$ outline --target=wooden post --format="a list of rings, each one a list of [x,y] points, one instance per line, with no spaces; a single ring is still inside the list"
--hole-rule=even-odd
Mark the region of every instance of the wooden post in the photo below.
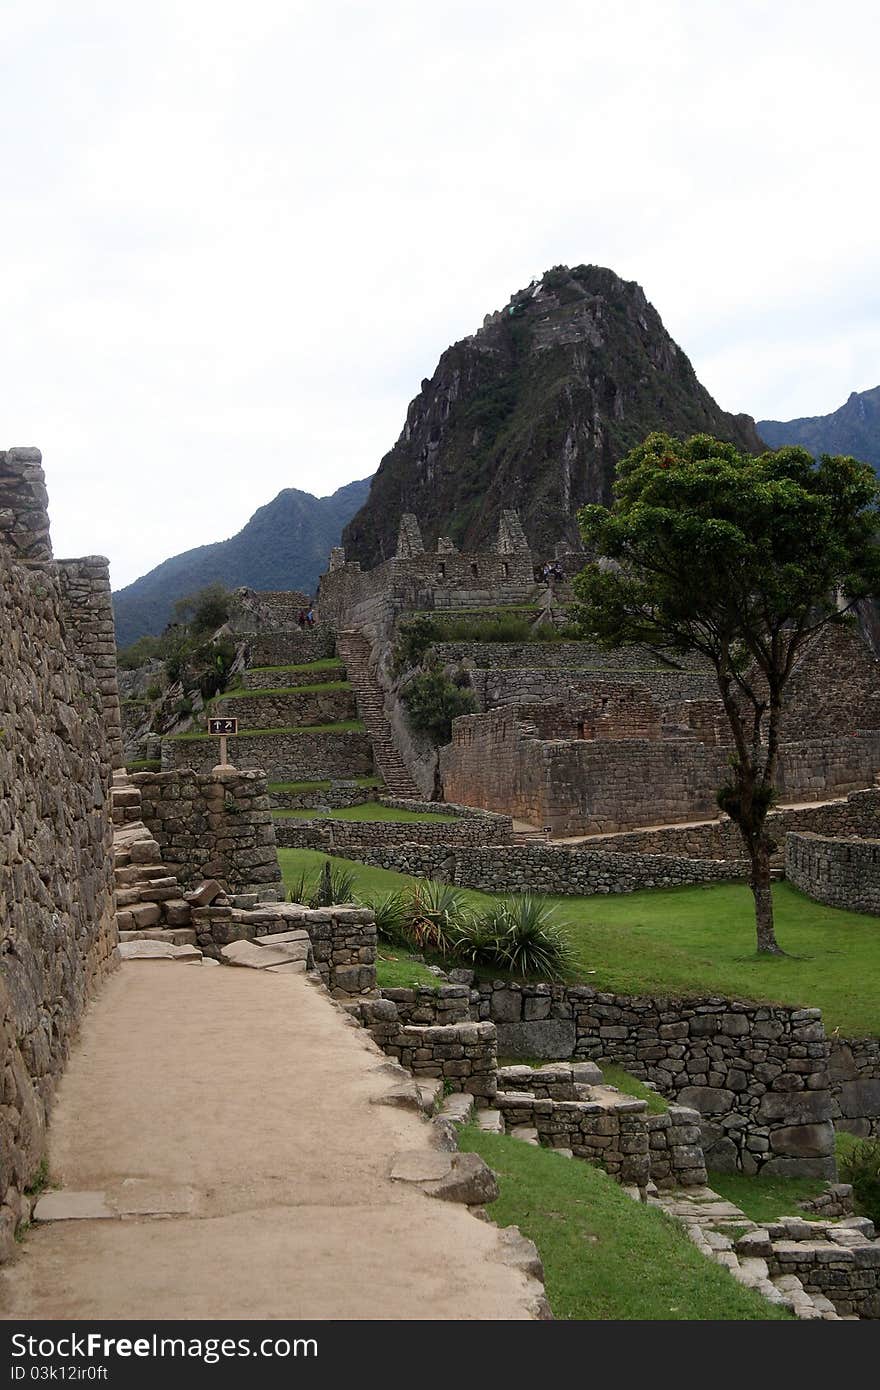
[[[220,752],[220,761],[219,766],[224,767],[229,766],[227,759],[227,737],[238,735],[237,718],[208,718],[208,735],[219,736]]]

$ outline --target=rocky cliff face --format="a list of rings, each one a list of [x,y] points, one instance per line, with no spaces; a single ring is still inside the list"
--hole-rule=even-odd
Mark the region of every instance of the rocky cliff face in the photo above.
[[[502,508],[518,508],[530,545],[541,554],[561,539],[577,542],[576,510],[587,501],[609,501],[615,462],[654,428],[683,436],[704,430],[754,452],[762,446],[751,417],[725,414],[700,384],[687,357],[670,338],[640,287],[600,267],[555,268],[486,319],[481,330],[449,348],[410,406],[401,436],[381,463],[366,502],[344,530],[343,541],[349,557],[369,568],[392,555],[401,513],[416,513],[427,544],[446,534],[462,548],[478,547],[495,533]]]
[[[758,427],[763,438],[773,448],[794,444],[803,446],[816,457],[824,453],[848,455],[869,463],[880,473],[880,386],[860,393],[853,392],[843,406],[827,416],[801,418],[786,422],[763,420]]]

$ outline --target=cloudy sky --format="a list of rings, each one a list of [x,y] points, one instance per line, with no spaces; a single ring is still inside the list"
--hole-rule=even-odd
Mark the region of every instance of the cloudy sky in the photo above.
[[[56,554],[107,553],[117,588],[175,552],[235,533],[256,508],[290,485],[322,495],[371,472],[399,434],[407,404],[444,349],[551,264],[601,263],[640,283],[722,407],[763,418],[828,413],[855,391],[880,384],[880,186],[877,179],[879,9],[858,0],[578,0],[249,0],[0,0],[0,295],[0,447],[35,443],[44,451]]]

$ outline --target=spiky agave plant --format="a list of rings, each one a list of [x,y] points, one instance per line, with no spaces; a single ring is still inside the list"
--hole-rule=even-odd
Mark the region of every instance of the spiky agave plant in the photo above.
[[[451,885],[431,880],[421,880],[412,887],[409,895],[407,932],[413,944],[420,949],[445,956],[454,952],[457,939],[470,919],[471,914],[460,891]]]
[[[407,931],[409,916],[409,899],[404,892],[400,890],[361,899],[363,905],[374,912],[378,937],[385,942],[398,946],[406,946],[410,944],[410,937]]]
[[[485,963],[501,966],[522,977],[537,976],[557,978],[566,974],[573,966],[573,953],[569,940],[556,919],[554,908],[545,898],[531,893],[515,894],[496,900],[480,919],[486,934],[494,939],[495,959],[485,959],[487,947],[483,947]]]

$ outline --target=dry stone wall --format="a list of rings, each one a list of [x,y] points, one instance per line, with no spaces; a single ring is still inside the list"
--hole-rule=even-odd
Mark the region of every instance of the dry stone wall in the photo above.
[[[247,908],[210,905],[193,909],[192,920],[199,947],[207,955],[220,960],[223,947],[239,941],[261,940],[268,945],[274,936],[283,941],[288,933],[305,930],[308,934],[315,968],[333,998],[344,999],[376,995],[376,930],[374,914],[369,909],[343,905],[311,910],[299,904],[261,902]]]
[[[509,844],[512,836],[512,823],[509,817],[467,817],[418,823],[398,821],[353,821],[318,816],[305,819],[294,817],[277,817],[275,823],[278,846],[330,850],[348,857],[361,858],[361,850],[408,845],[416,837],[420,846],[470,847]]]
[[[832,1037],[829,1068],[833,1098],[833,1114],[836,1127],[864,1138],[880,1135],[880,1039],[875,1037],[859,1038]]]
[[[529,891],[570,896],[636,891],[640,889],[733,880],[746,876],[747,866],[733,861],[704,860],[675,855],[622,854],[537,843],[467,847],[418,843],[372,846],[360,842],[350,850],[359,861],[418,877],[430,877],[469,888],[496,893]],[[421,827],[409,826],[411,833],[420,833]]]
[[[880,839],[832,838],[810,833],[789,833],[785,843],[785,868],[787,880],[811,898],[831,906],[858,912],[880,914]]]
[[[218,697],[215,706],[216,714],[221,717],[236,717],[243,728],[251,727],[265,729],[327,724],[357,719],[357,712],[353,693],[350,689],[336,690],[294,690],[290,694],[238,696],[234,693]]]
[[[81,603],[71,598],[70,575],[77,570],[94,573],[94,561],[53,563],[39,450],[12,450],[0,454],[0,1261],[11,1255],[15,1226],[30,1213],[25,1187],[34,1179],[44,1152],[46,1122],[53,1095],[87,1001],[116,958],[110,781],[116,744],[107,719],[111,665],[96,661],[86,621],[77,621],[95,595],[96,628],[102,623],[100,585],[85,584]]]
[[[236,767],[252,770],[264,770],[271,782],[341,779],[371,774],[373,770],[371,743],[367,733],[356,731],[343,731],[328,733],[312,733],[307,730],[289,733],[274,732],[266,735],[242,734],[228,740],[228,756]],[[217,739],[196,739],[171,737],[162,740],[162,771],[188,768],[202,773],[209,772],[218,762],[219,751]]]
[[[288,664],[306,664],[333,656],[335,643],[334,632],[329,626],[322,624],[314,629],[258,632],[248,635],[245,640],[248,665],[257,668],[282,666]]]
[[[135,774],[131,779],[141,794],[141,816],[160,848],[162,861],[186,888],[213,877],[221,881],[232,894],[257,891],[266,898],[269,890],[282,891],[273,818],[266,788],[265,774],[230,768],[207,774],[184,771]]]
[[[472,994],[473,1011],[479,1019],[496,1023],[500,1051],[513,1055],[559,1056],[612,1061],[656,1085],[661,1093],[702,1116],[702,1144],[709,1168],[824,1177],[835,1177],[832,1080],[829,1068],[829,1047],[819,1010],[755,1004],[704,995],[685,999],[611,995],[585,986],[527,986],[485,981]]]
[[[703,858],[739,860],[744,852],[739,828],[725,816],[717,820],[694,825],[666,826],[605,835],[595,840],[594,847],[609,852],[691,855]],[[838,836],[877,835],[880,830],[880,789],[868,788],[834,801],[780,808],[770,813],[767,819],[768,830],[777,842],[777,856],[782,857],[786,835],[791,831],[804,831]]]
[[[473,1095],[475,1107],[485,1108],[493,1103],[497,1090],[497,1064],[496,1031],[491,1023],[465,1022],[447,1025],[406,1024],[402,1022],[396,1003],[388,997],[361,1004],[361,1019],[381,1049],[411,1072],[417,1080],[442,1079],[447,1090]]]

